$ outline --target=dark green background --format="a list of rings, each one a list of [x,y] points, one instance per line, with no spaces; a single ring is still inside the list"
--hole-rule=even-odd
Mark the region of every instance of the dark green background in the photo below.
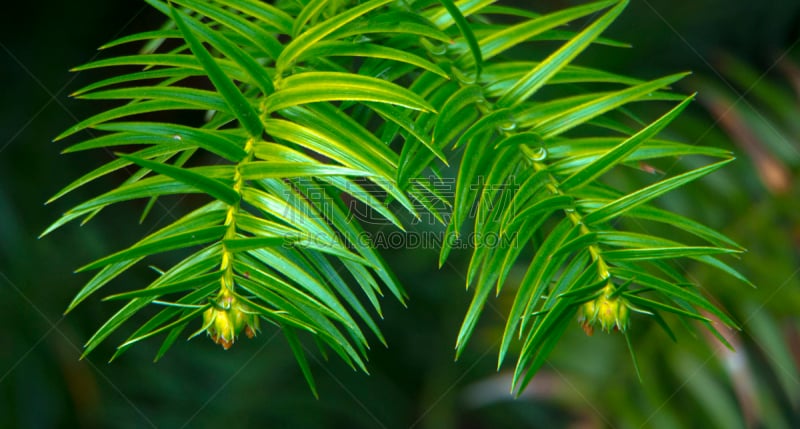
[[[140,203],[106,211],[85,227],[69,226],[39,241],[36,236],[66,208],[104,187],[92,187],[46,207],[42,204],[66,183],[109,159],[104,151],[59,156],[62,144],[51,143],[52,138],[70,125],[102,108],[103,104],[70,100],[68,93],[101,76],[96,73],[68,73],[68,69],[103,55],[94,48],[118,36],[157,27],[163,19],[138,1],[15,2],[0,13],[0,343],[0,427],[42,428],[63,427],[135,427],[404,428],[631,427],[670,426],[723,427],[724,418],[698,403],[730,405],[735,399],[720,362],[699,340],[686,336],[673,346],[662,332],[645,327],[634,330],[646,382],[638,384],[620,337],[585,337],[578,327],[565,338],[527,396],[514,402],[507,399],[507,374],[494,372],[500,318],[488,310],[467,354],[453,364],[453,342],[469,297],[463,288],[464,255],[456,255],[452,265],[436,270],[436,251],[389,251],[387,257],[412,296],[408,311],[387,299],[382,327],[391,349],[373,346],[369,376],[354,373],[337,361],[313,365],[322,398],[316,401],[309,392],[283,338],[268,328],[253,341],[243,341],[226,352],[203,337],[177,344],[160,363],[150,363],[158,342],[141,343],[113,364],[105,363],[129,326],[84,361],[79,361],[80,346],[119,305],[92,298],[67,317],[61,314],[88,275],[71,273],[76,267],[128,244],[170,217],[164,207],[156,207],[148,223],[136,224]],[[770,69],[776,57],[796,43],[800,33],[800,5],[795,1],[635,0],[609,34],[635,46],[628,50],[599,47],[578,60],[644,78],[690,70],[724,87],[716,65],[721,52],[731,53],[761,72]],[[751,250],[740,264],[760,289],[754,292],[737,283],[698,271],[695,275],[736,314],[762,314],[767,320],[758,335],[778,329],[777,342],[786,342],[797,329],[797,252],[799,237],[796,190],[777,198],[758,183],[752,164],[744,153],[728,173],[682,191],[686,195],[669,201],[675,208],[726,231]],[[773,397],[774,411],[788,424],[798,424],[791,390],[800,391],[795,368],[785,373],[756,374]],[[683,141],[726,146],[739,151],[697,106],[676,132]],[[760,342],[745,323],[743,338],[753,364],[775,365],[770,353],[758,353]],[[146,281],[146,269],[124,276],[114,290],[132,289]],[[723,379],[717,398],[710,384],[683,383],[704,376]],[[568,6],[574,1],[535,2],[544,11]],[[478,398],[501,398],[489,404],[476,402]],[[682,91],[701,90],[689,82]]]

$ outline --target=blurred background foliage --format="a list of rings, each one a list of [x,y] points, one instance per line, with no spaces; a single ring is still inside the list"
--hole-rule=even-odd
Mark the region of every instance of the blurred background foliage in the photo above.
[[[84,227],[72,226],[40,241],[35,238],[70,202],[42,206],[49,196],[78,175],[108,159],[104,152],[65,156],[49,141],[62,130],[104,107],[98,103],[74,102],[68,93],[102,76],[67,71],[98,56],[95,47],[120,35],[158,27],[162,18],[138,1],[16,2],[14,12],[0,15],[0,81],[3,87],[0,109],[0,427],[210,427],[329,428],[637,428],[641,427],[800,428],[800,174],[800,4],[795,0],[750,1],[693,0],[635,0],[608,35],[633,44],[633,49],[595,48],[577,61],[646,79],[688,69],[695,73],[677,89],[698,94],[698,100],[669,131],[676,140],[731,149],[739,159],[735,164],[662,200],[660,204],[722,230],[749,250],[737,265],[760,288],[750,289],[692,264],[684,268],[743,324],[743,331],[728,333],[737,353],[721,348],[711,337],[680,335],[677,346],[658,327],[633,321],[631,330],[644,381],[638,382],[622,336],[598,334],[588,338],[576,323],[522,397],[514,402],[508,393],[509,373],[494,368],[502,320],[487,312],[470,347],[459,362],[453,363],[453,343],[469,298],[463,287],[466,253],[437,271],[437,250],[388,250],[385,255],[412,297],[408,310],[387,302],[382,329],[391,348],[373,347],[368,378],[320,355],[312,358],[321,398],[313,399],[285,341],[270,330],[227,351],[202,338],[176,346],[161,362],[151,363],[158,341],[144,342],[110,365],[104,361],[113,353],[113,340],[80,362],[80,345],[116,307],[92,299],[67,317],[61,314],[86,277],[70,272],[91,259],[124,246],[172,215],[158,207],[148,223],[137,224],[140,206],[112,209]],[[658,174],[662,166],[643,165],[641,174],[620,175],[612,180],[641,180],[642,174]],[[577,3],[573,1],[549,1],[536,5],[550,11]],[[144,284],[147,273],[139,270],[122,281]],[[79,202],[100,189],[87,188],[73,198]]]

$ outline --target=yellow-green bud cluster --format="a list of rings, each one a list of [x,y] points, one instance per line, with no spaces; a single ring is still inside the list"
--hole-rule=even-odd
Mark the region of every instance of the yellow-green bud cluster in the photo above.
[[[222,293],[213,303],[211,307],[204,312],[203,317],[203,322],[207,333],[215,343],[220,344],[225,350],[229,349],[238,337],[242,330],[248,338],[253,338],[259,330],[259,318],[249,309],[247,305],[230,292]]]
[[[629,304],[626,299],[620,296],[613,296],[614,286],[609,283],[604,289],[602,294],[597,298],[582,305],[579,310],[578,318],[587,334],[590,335],[593,333],[593,327],[599,323],[602,330],[609,331],[616,329],[623,332],[626,330],[629,320]]]

